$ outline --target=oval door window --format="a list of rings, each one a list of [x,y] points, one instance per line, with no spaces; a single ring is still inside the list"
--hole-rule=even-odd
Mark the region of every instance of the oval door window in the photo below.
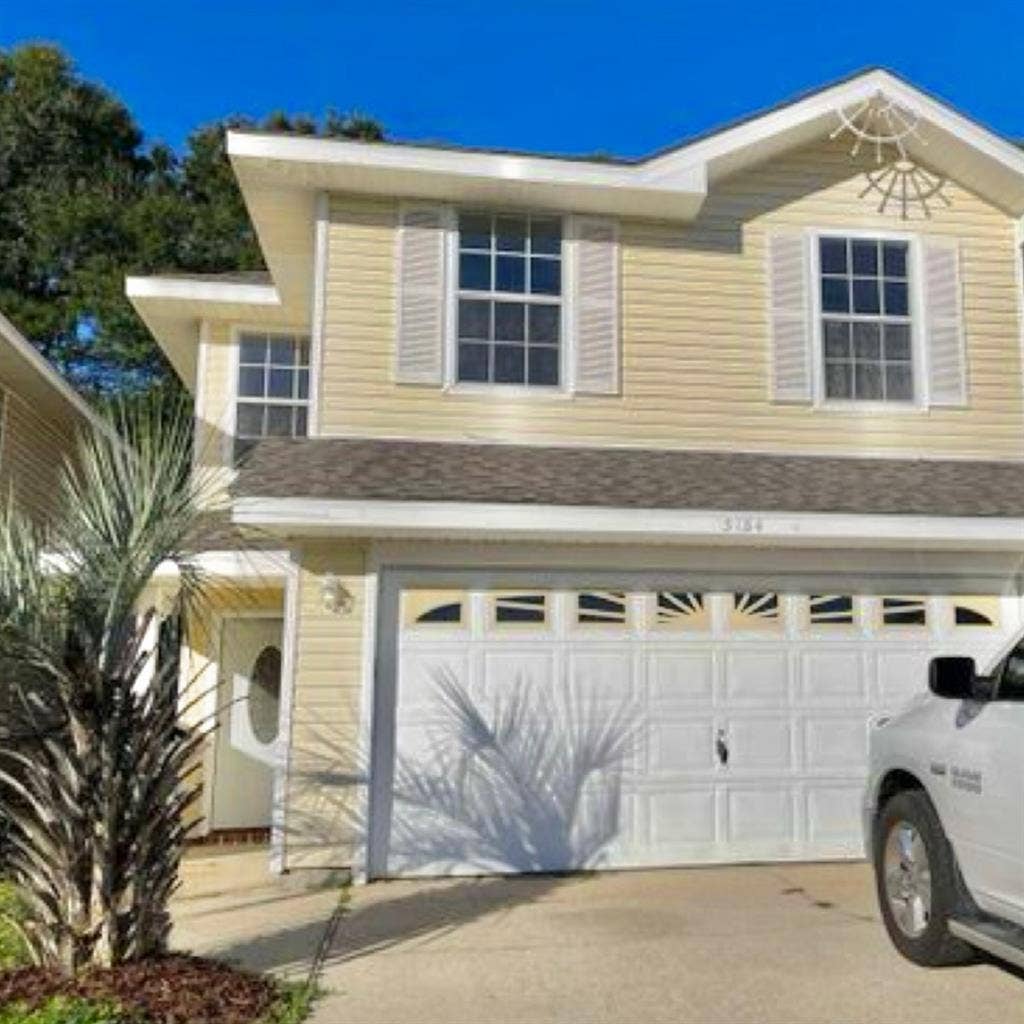
[[[248,704],[251,729],[257,740],[264,744],[270,744],[277,738],[279,727],[279,717],[282,655],[280,649],[272,645],[264,648],[256,659],[252,670]]]

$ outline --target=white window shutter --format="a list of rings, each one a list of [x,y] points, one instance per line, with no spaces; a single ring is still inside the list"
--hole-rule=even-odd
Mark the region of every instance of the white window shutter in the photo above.
[[[771,392],[773,400],[781,402],[810,402],[813,398],[813,361],[811,347],[810,306],[808,292],[808,243],[805,235],[798,233],[774,233],[769,236],[767,248],[772,372]]]
[[[947,406],[964,406],[967,401],[966,360],[962,312],[959,245],[953,239],[923,239],[922,254],[925,309],[924,315],[928,368],[928,396],[930,405]]]
[[[577,217],[573,220],[574,264],[572,297],[575,325],[575,351],[573,389],[579,393],[600,394],[616,394],[619,390],[619,260],[618,225],[613,219]]]
[[[446,241],[450,215],[447,207],[438,205],[408,204],[401,209],[397,255],[398,291],[396,361],[396,380],[400,383],[430,384],[439,385],[443,382],[446,292]]]

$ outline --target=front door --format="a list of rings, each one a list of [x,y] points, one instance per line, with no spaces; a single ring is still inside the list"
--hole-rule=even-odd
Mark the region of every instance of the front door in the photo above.
[[[269,828],[271,818],[273,771],[279,725],[281,669],[282,618],[225,618],[222,631],[218,702],[219,707],[211,823],[214,830]]]

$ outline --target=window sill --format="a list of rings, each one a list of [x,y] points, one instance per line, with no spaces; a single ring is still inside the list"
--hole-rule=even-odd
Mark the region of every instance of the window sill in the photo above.
[[[815,402],[813,408],[821,411],[844,414],[877,416],[884,415],[897,415],[901,416],[925,413],[929,411],[929,407],[923,403],[915,401],[911,402],[895,402],[826,400]]]
[[[489,396],[503,399],[552,401],[572,398],[572,393],[563,387],[543,386],[529,386],[502,384],[453,383],[446,385],[443,389],[444,394],[480,397]]]

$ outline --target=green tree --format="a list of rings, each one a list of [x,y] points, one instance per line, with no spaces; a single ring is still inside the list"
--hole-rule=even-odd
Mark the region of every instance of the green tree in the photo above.
[[[142,131],[125,105],[110,92],[81,78],[67,54],[52,45],[31,44],[0,52],[0,309],[83,390],[101,394],[144,391],[173,381],[173,375],[122,291],[127,273],[204,272],[261,269],[263,259],[225,151],[225,129],[238,128],[376,140],[384,138],[380,124],[363,114],[329,111],[322,119],[276,112],[261,121],[231,116],[193,131],[180,156],[163,144],[144,145]]]
[[[95,332],[94,324],[107,316],[117,269],[131,262],[134,248],[126,216],[146,187],[150,166],[141,149],[142,135],[127,109],[106,91],[77,77],[66,55],[52,46],[28,45],[0,54],[0,306],[47,356],[68,367],[89,347],[98,360],[110,355],[104,334]],[[152,354],[134,338],[117,341],[117,362],[130,370],[152,362]]]

